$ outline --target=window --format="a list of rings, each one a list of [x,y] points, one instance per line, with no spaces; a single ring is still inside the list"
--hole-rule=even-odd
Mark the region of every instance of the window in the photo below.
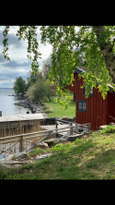
[[[93,96],[93,87],[91,87],[91,91],[89,92],[89,96]],[[85,96],[86,86],[83,88],[83,96]]]
[[[78,111],[80,111],[85,112],[86,110],[86,101],[84,100],[78,100]]]

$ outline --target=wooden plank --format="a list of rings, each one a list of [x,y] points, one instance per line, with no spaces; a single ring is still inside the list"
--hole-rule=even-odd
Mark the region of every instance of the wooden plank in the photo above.
[[[95,99],[96,97],[95,102],[96,102],[95,107],[95,117],[94,115],[95,119],[95,130],[98,130],[97,122],[97,118],[98,108],[98,89],[96,89],[96,92]]]
[[[2,150],[0,154],[7,151],[9,149],[15,145],[19,142],[19,140],[17,141],[13,144],[8,147],[7,149],[3,150]]]
[[[94,98],[93,111],[94,114],[91,128],[93,130],[95,130],[96,126],[95,125],[96,120],[95,122],[96,111],[95,106],[96,108],[96,88],[94,88]]]
[[[75,72],[75,92],[76,94],[77,84],[77,74]]]
[[[105,109],[105,102],[106,101],[102,100],[102,118],[101,116],[102,121],[102,125],[105,125],[105,119],[104,115]]]
[[[107,102],[107,116],[108,114],[107,119],[107,124],[108,124],[113,121],[114,122],[115,122],[113,118],[111,117],[114,117],[114,108],[115,104],[114,97],[114,93],[109,93],[108,91]]]
[[[113,94],[113,117],[115,118],[115,91]],[[115,120],[114,118],[113,121],[115,124]]]
[[[97,109],[95,117],[96,119],[96,130],[98,130],[98,122],[99,110],[98,111],[99,107],[99,102],[100,98],[98,90],[99,91],[97,88],[96,97],[96,107]]]
[[[106,95],[105,104],[105,124],[107,124],[107,97]],[[113,102],[114,102],[114,101],[113,100]]]
[[[13,121],[21,121],[25,120],[23,121],[27,120],[42,119],[44,119],[44,117],[42,113],[38,114],[32,114],[18,115],[13,115],[15,116],[12,115],[8,116],[4,116],[0,117],[0,122]]]
[[[91,105],[90,103],[91,111],[91,116],[90,121],[91,125],[90,129],[92,126],[93,119],[94,113],[93,112],[94,100],[94,87],[93,89],[93,96],[91,98]]]

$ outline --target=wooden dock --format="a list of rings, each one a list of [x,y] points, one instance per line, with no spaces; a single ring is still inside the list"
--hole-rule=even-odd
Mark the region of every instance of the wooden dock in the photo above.
[[[38,114],[31,114],[17,115],[2,116],[0,118],[0,122],[14,121],[29,120],[39,119],[43,119],[44,117],[42,113]]]
[[[39,131],[40,120],[43,119],[44,119],[44,117],[42,113],[38,113],[40,114],[30,114],[18,115],[2,116],[0,118],[0,137],[2,137],[14,135],[24,133],[30,132]]]

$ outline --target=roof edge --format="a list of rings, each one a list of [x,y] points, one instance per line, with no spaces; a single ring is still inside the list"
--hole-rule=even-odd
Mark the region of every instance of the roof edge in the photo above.
[[[82,72],[87,72],[85,71],[78,67],[79,68],[75,68],[75,72],[79,74]],[[113,86],[112,86],[108,84],[107,84],[109,87],[109,92],[111,93],[115,92],[113,90]],[[98,84],[97,81],[96,84]]]

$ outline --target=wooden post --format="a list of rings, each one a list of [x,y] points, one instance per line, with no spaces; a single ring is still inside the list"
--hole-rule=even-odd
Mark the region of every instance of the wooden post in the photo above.
[[[73,135],[73,127],[71,127],[72,125],[72,123],[70,123],[70,135]]]
[[[20,150],[18,151],[22,152],[22,149],[23,145],[22,147],[23,143],[23,136],[20,136]]]
[[[51,133],[52,132],[48,131],[48,139],[52,138],[51,137]]]
[[[58,134],[57,132],[58,124],[56,120],[56,137],[58,137]]]
[[[0,118],[2,115],[2,111],[0,111]]]

